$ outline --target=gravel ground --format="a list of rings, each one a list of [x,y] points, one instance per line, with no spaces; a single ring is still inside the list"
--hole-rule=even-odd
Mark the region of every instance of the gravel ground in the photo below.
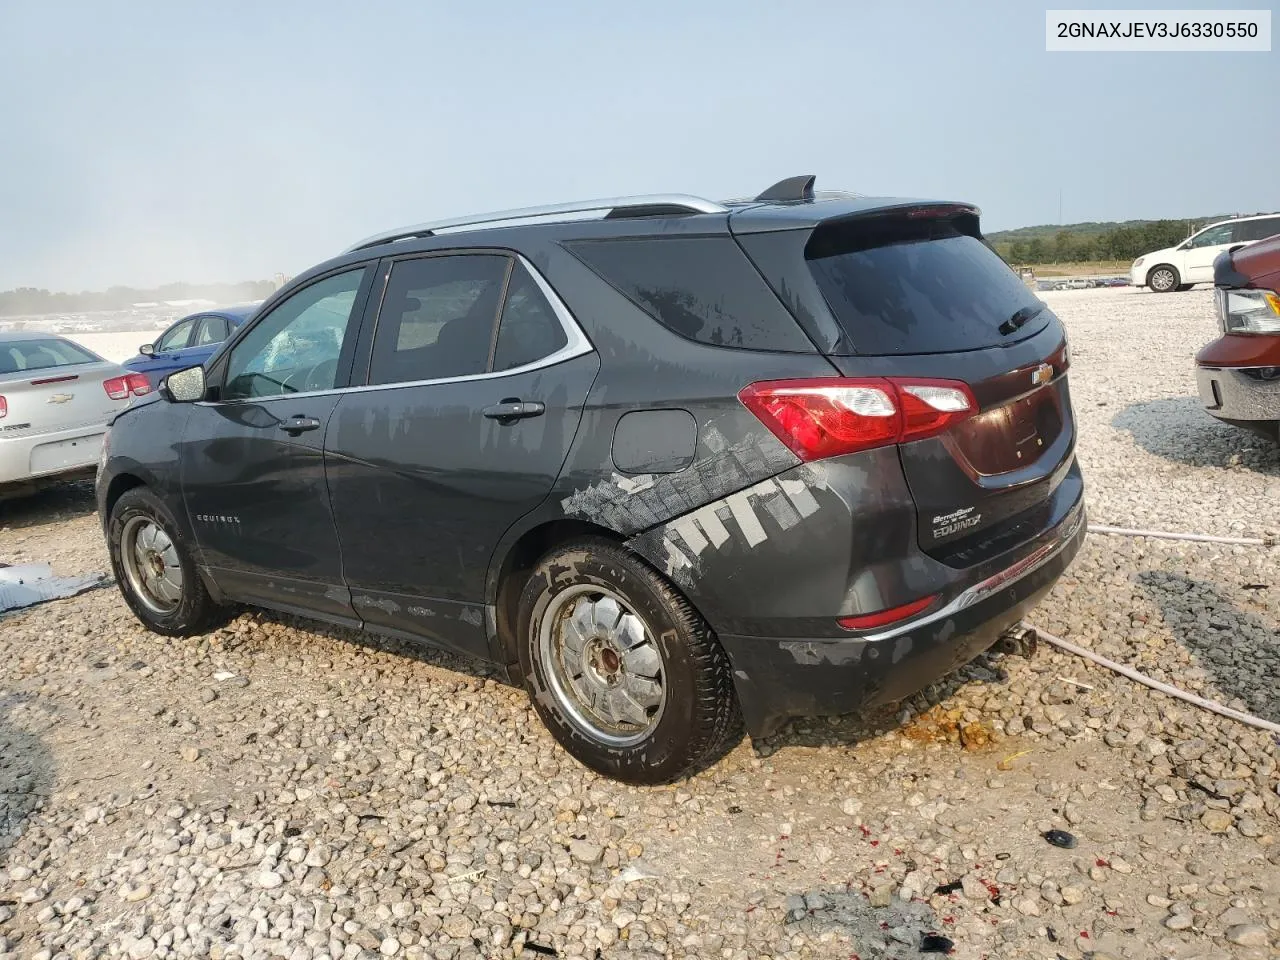
[[[527,957],[907,958],[947,946],[960,958],[1268,958],[1280,948],[1280,750],[1272,736],[1168,699],[1050,648],[1007,645],[913,700],[874,716],[794,723],[769,741],[742,744],[709,772],[667,789],[633,789],[593,776],[567,757],[541,728],[523,696],[469,662],[267,614],[245,614],[203,639],[175,643],[142,631],[110,588],[0,619],[0,957],[426,958]],[[1191,355],[1213,335],[1210,294],[1154,295],[1102,290],[1045,294],[1073,333],[1073,384],[1092,520],[1119,525],[1226,534],[1275,533],[1280,512],[1280,454],[1248,435],[1213,423],[1195,402]],[[1053,632],[1200,693],[1280,722],[1279,552],[1095,535],[1033,620]],[[87,484],[0,505],[0,560],[50,559],[61,574],[108,568]],[[1074,836],[1069,850],[1045,841],[1053,828]]]

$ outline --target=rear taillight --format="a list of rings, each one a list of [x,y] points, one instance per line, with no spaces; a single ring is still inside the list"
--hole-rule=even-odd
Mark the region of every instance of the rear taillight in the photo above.
[[[924,611],[937,599],[937,595],[931,595],[900,606],[868,614],[839,618],[836,622],[844,629],[857,631],[875,629],[908,619]]]
[[[109,397],[114,400],[124,399],[131,395],[136,396],[143,396],[151,392],[150,383],[144,375],[136,373],[130,373],[124,376],[111,378],[104,381],[103,385]]]
[[[811,461],[934,436],[977,412],[977,404],[968,385],[959,381],[906,378],[817,378],[813,379],[755,382],[738,393],[744,405],[802,460]]]
[[[0,396],[0,418],[7,417],[8,409],[6,397]]]

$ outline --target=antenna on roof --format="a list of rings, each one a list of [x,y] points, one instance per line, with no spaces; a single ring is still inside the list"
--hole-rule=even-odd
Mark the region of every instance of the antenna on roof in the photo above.
[[[810,200],[814,199],[814,186],[816,179],[816,175],[803,175],[785,179],[774,184],[755,198],[756,202],[776,202]]]

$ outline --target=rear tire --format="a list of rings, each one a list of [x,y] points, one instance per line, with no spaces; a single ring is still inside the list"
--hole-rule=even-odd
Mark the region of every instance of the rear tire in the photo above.
[[[1162,264],[1150,270],[1147,279],[1147,285],[1153,292],[1162,293],[1173,292],[1178,289],[1181,282],[1177,269],[1170,265]]]
[[[152,631],[168,636],[186,637],[203,633],[229,619],[231,608],[217,604],[209,594],[196,567],[190,545],[161,499],[145,487],[136,487],[124,493],[113,506],[108,525],[108,544],[113,572],[125,601],[138,619]]]
[[[587,538],[556,549],[541,559],[521,593],[517,619],[519,654],[525,685],[537,713],[557,741],[580,762],[605,776],[629,783],[651,785],[679,780],[719,758],[741,735],[741,718],[728,658],[705,621],[660,575],[625,550],[605,539]]]

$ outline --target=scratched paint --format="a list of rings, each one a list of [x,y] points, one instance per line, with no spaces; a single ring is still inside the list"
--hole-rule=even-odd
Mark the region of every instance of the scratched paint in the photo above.
[[[819,511],[819,504],[812,490],[827,488],[826,473],[820,466],[810,465],[795,471],[793,476],[785,479],[769,478],[671,521],[632,541],[641,554],[663,567],[668,576],[683,586],[689,586],[698,572],[702,560],[736,539],[749,548],[765,542],[774,534],[788,530]]]
[[[352,597],[353,604],[359,607],[370,607],[382,610],[389,615],[394,615],[401,609],[399,604],[392,600],[385,598],[376,598],[366,595]]]
[[[615,473],[563,498],[560,504],[566,515],[586,518],[624,534],[635,534],[697,510],[796,465],[795,456],[771,434],[754,433],[731,445],[713,422],[707,425],[700,434],[699,460],[684,470],[673,474],[625,476]],[[699,525],[698,535],[719,546],[728,538],[714,519]]]

